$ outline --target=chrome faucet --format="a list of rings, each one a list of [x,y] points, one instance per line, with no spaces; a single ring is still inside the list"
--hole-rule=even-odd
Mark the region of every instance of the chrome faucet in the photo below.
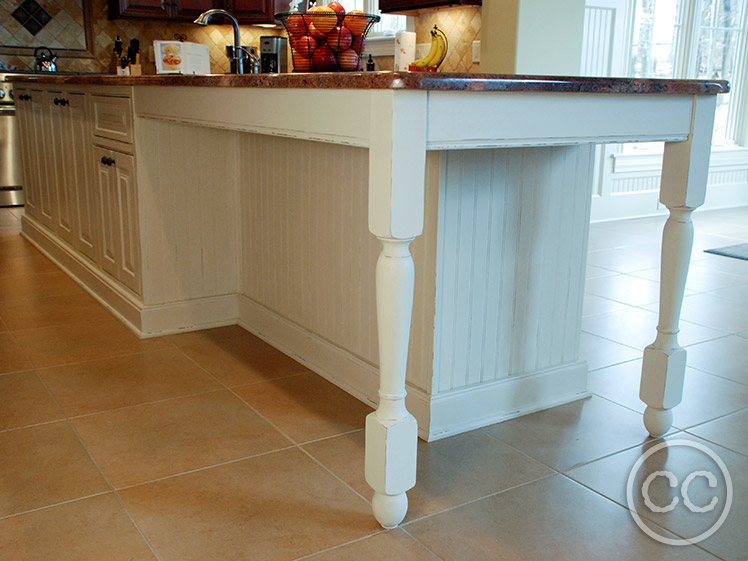
[[[202,13],[193,22],[199,25],[204,26],[208,25],[208,20],[215,15],[221,15],[230,19],[233,25],[234,31],[234,45],[226,47],[227,56],[230,60],[230,73],[237,74],[259,73],[259,61],[257,57],[240,44],[240,32],[238,22],[234,16],[225,10],[219,9],[212,9]]]

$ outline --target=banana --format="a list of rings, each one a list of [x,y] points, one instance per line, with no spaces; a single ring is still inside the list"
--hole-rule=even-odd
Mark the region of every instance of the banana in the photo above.
[[[435,25],[434,28],[434,32],[436,36],[437,42],[439,43],[438,47],[437,52],[434,57],[430,62],[432,67],[433,66],[439,67],[445,58],[447,53],[448,48],[448,44],[446,36],[444,32]]]
[[[421,68],[428,67],[430,62],[434,57],[437,53],[439,48],[439,43],[436,37],[436,31],[430,31],[431,35],[431,42],[430,49],[427,55],[417,60],[412,63],[414,67]]]
[[[431,38],[431,45],[427,55],[413,62],[412,66],[416,68],[421,68],[438,67],[446,57],[448,45],[446,37],[443,31],[434,24],[434,28],[430,30]]]

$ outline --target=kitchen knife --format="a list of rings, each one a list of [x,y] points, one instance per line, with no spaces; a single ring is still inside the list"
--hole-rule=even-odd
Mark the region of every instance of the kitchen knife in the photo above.
[[[116,54],[118,59],[122,56],[123,45],[123,41],[119,35],[115,38],[113,50],[115,54]]]
[[[130,42],[128,49],[128,58],[132,64],[136,64],[136,56],[139,51],[139,40],[133,37]]]

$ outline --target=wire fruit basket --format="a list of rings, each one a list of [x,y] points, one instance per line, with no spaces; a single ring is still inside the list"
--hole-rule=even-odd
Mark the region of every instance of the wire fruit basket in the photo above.
[[[360,71],[362,67],[362,55],[364,51],[366,36],[372,25],[381,20],[379,15],[366,14],[356,10],[346,13],[342,11],[338,12],[326,7],[316,7],[307,12],[290,12],[276,13],[275,17],[286,29],[291,47],[294,72],[323,72]]]

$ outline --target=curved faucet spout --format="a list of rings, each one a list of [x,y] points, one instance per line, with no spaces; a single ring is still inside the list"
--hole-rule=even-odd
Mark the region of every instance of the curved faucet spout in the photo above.
[[[234,46],[229,57],[231,61],[231,72],[240,74],[245,73],[245,67],[244,63],[247,58],[252,59],[252,65],[249,69],[250,72],[256,72],[257,60],[254,55],[241,46],[239,23],[235,17],[224,9],[211,9],[200,14],[193,22],[199,25],[204,26],[208,25],[210,19],[216,15],[227,17],[232,22],[234,33]]]

